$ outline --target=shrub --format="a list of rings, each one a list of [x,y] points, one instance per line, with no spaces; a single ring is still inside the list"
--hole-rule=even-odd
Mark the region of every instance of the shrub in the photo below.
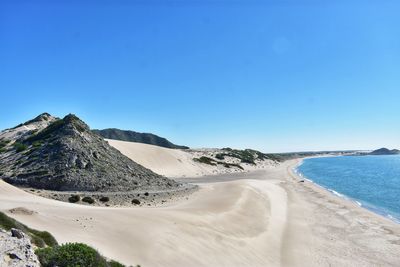
[[[120,263],[113,260],[108,263],[109,267],[125,267],[124,265]],[[138,264],[137,266],[139,266]]]
[[[137,199],[133,199],[132,202],[132,204],[139,205],[140,205],[140,201]]]
[[[75,243],[73,244],[65,244],[61,246],[58,246],[57,242],[51,234],[45,231],[40,231],[32,229],[1,212],[0,213],[0,228],[8,231],[14,228],[19,229],[31,238],[33,244],[40,248],[35,251],[39,259],[42,267],[52,267],[56,266],[61,267],[124,267],[126,266],[116,261],[108,261],[103,257],[94,249],[84,244]]]
[[[61,119],[60,119],[53,122],[47,127],[41,131],[36,134],[32,135],[25,140],[25,142],[32,143],[35,141],[42,141],[49,138],[52,134],[63,126],[65,122]]]
[[[32,241],[40,247],[50,246],[54,246],[58,244],[56,240],[49,232],[45,231],[40,231],[32,229],[30,229],[30,233],[32,234]]]
[[[219,153],[217,154],[216,154],[215,158],[216,158],[220,160],[224,160],[225,156],[225,154]]]
[[[49,233],[45,231],[40,231],[33,229],[32,229],[21,223],[11,218],[4,214],[5,213],[0,212],[0,228],[2,228],[8,231],[12,228],[14,228],[18,229],[22,231],[29,236],[34,244],[39,247],[52,246],[58,245],[57,244],[57,242],[55,238]]]
[[[100,201],[103,202],[108,202],[109,201],[109,197],[104,196],[100,198]]]
[[[208,157],[203,156],[199,158],[193,158],[194,161],[201,163],[215,166],[216,165],[215,161],[216,162],[215,160]]]
[[[9,142],[10,144],[10,140],[6,140],[2,139],[0,141],[0,148],[1,148],[5,147]]]
[[[80,201],[80,196],[78,195],[71,195],[68,199],[70,203],[75,203],[79,201]]]
[[[24,144],[16,142],[14,143],[14,147],[16,150],[16,152],[21,152],[27,149],[28,147]]]
[[[244,170],[244,168],[238,164],[226,163],[220,163],[224,165],[224,167],[228,168],[233,167],[240,168],[238,169]]]
[[[61,267],[124,267],[126,266],[116,261],[108,261],[103,257],[93,248],[87,245],[80,243],[69,243],[58,246],[50,247],[36,250],[35,252],[39,259],[41,266],[46,267],[52,267],[56,266]]]
[[[32,144],[32,146],[36,148],[36,147],[40,147],[42,144],[42,142],[40,141],[34,141]]]
[[[73,267],[77,266],[92,267],[107,267],[108,265],[106,260],[94,249],[84,244],[78,243],[68,243],[61,246],[50,247],[42,249],[38,249],[36,253],[42,266],[45,267],[52,267],[56,266],[63,267]]]
[[[91,197],[87,196],[83,198],[82,201],[88,203],[88,204],[92,204],[96,201]]]

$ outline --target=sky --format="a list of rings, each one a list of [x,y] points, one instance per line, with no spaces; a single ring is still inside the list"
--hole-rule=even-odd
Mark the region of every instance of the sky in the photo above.
[[[1,0],[0,7],[0,129],[10,128],[45,111],[61,118],[70,112],[76,114],[93,128],[117,128],[158,134],[176,143],[193,147],[219,147],[252,148],[267,152],[357,149],[373,149],[381,147],[400,148],[400,1],[315,1],[311,0],[281,1],[144,0],[84,1],[35,1]]]

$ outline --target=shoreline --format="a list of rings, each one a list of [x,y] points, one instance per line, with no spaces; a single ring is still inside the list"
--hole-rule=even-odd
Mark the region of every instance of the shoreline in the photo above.
[[[400,219],[397,218],[388,213],[385,213],[383,210],[381,213],[380,207],[372,207],[374,206],[369,207],[368,205],[364,204],[362,200],[356,199],[339,192],[338,192],[331,188],[323,186],[301,173],[298,169],[300,167],[304,160],[309,159],[316,158],[318,157],[308,157],[299,159],[298,163],[292,168],[292,174],[300,180],[304,180],[308,182],[316,187],[325,191],[331,195],[336,197],[340,199],[356,205],[366,211],[385,219],[400,225]],[[340,156],[325,156],[328,157],[342,157]]]
[[[45,230],[53,234],[59,243],[74,242],[83,242],[95,248],[105,256],[119,261],[127,265],[192,267],[219,266],[250,266],[254,267],[273,266],[400,266],[400,226],[389,220],[348,201],[338,197],[312,183],[299,183],[299,178],[292,170],[300,160],[291,160],[273,168],[258,172],[198,178],[199,190],[193,193],[189,199],[160,207],[98,207],[73,204],[40,197],[0,181],[0,210],[12,217],[34,229]]]

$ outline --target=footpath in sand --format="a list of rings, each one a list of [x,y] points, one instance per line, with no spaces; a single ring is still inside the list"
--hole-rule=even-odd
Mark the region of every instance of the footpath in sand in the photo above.
[[[200,189],[187,200],[166,207],[114,208],[82,206],[38,197],[0,181],[0,210],[33,228],[50,231],[61,242],[84,242],[93,246],[106,256],[128,264],[146,266],[332,266],[400,266],[400,226],[388,220],[363,209],[352,203],[338,198],[322,189],[308,182],[301,183],[292,170],[299,161],[293,160],[267,170],[240,174],[227,174],[218,176],[187,179],[200,185]],[[7,212],[21,206],[25,212]]]

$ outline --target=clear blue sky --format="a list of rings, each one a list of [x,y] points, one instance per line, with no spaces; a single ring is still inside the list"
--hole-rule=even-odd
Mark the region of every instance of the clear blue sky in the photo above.
[[[383,146],[400,148],[400,1],[253,1],[167,0],[117,1],[34,1],[2,0],[0,4],[0,129],[11,127],[45,111],[61,117],[70,112],[77,114],[93,128],[115,127],[159,134],[177,143],[197,147],[251,147],[267,152],[336,149],[369,149]]]

